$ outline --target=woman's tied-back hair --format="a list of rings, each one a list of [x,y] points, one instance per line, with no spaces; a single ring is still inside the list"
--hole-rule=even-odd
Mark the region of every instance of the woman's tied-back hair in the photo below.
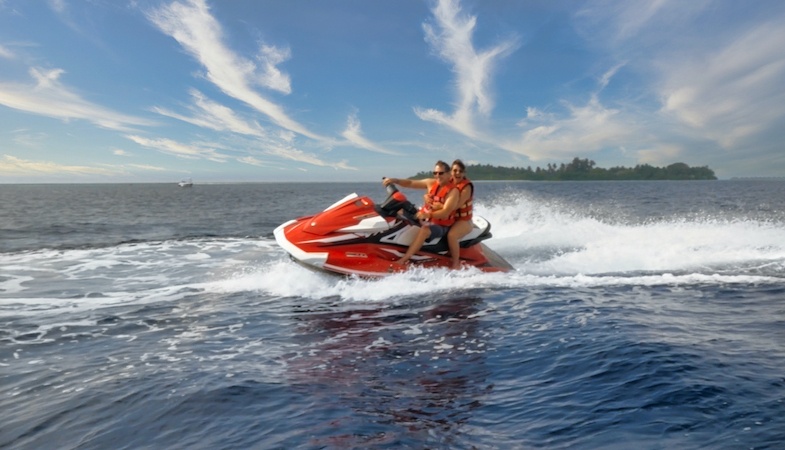
[[[466,167],[464,163],[459,159],[457,159],[453,161],[452,166],[456,166],[456,165],[460,168],[462,172],[464,172],[466,171]]]
[[[449,172],[450,170],[450,166],[445,162],[441,160],[438,160],[435,165],[439,167],[446,172]]]

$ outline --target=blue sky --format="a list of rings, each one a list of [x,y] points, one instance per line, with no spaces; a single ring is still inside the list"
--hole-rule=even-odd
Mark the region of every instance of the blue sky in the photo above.
[[[328,0],[167,0],[0,0],[0,182],[171,182],[190,177],[196,182],[269,181],[368,181],[429,170],[437,159],[522,167],[567,162],[574,157],[591,158],[600,167],[672,164],[709,165],[720,177],[785,175],[785,2],[722,0],[528,1],[404,0],[400,1]]]

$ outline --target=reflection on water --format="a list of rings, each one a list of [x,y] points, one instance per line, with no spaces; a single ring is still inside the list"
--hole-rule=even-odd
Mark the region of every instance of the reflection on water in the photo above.
[[[408,441],[421,442],[424,435],[448,445],[452,439],[460,443],[461,428],[471,417],[472,411],[481,405],[483,397],[492,387],[485,382],[489,374],[485,363],[487,330],[483,330],[479,317],[482,300],[476,297],[458,297],[420,307],[363,309],[298,313],[295,317],[300,326],[297,332],[299,347],[297,351],[286,355],[290,382],[313,398],[314,408],[322,410],[325,420],[311,431],[312,444],[343,447],[359,445],[404,444]],[[358,425],[362,431],[346,435],[345,429],[358,430]]]

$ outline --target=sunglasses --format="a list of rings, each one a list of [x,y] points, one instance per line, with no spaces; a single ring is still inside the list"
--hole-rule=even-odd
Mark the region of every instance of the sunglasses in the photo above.
[[[445,174],[445,172],[443,171],[434,171],[433,174],[435,176],[439,176]]]

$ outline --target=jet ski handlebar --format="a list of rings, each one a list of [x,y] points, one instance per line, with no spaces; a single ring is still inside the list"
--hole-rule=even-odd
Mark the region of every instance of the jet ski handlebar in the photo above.
[[[385,217],[394,217],[398,216],[412,224],[417,224],[419,223],[416,217],[417,209],[406,197],[403,193],[402,194],[392,182],[386,186],[388,196],[381,205],[375,205],[377,213]]]
[[[394,183],[391,183],[386,186],[386,190],[389,195],[392,196],[394,193],[399,192],[399,191],[395,185]],[[382,179],[384,180],[388,178],[384,177]]]

